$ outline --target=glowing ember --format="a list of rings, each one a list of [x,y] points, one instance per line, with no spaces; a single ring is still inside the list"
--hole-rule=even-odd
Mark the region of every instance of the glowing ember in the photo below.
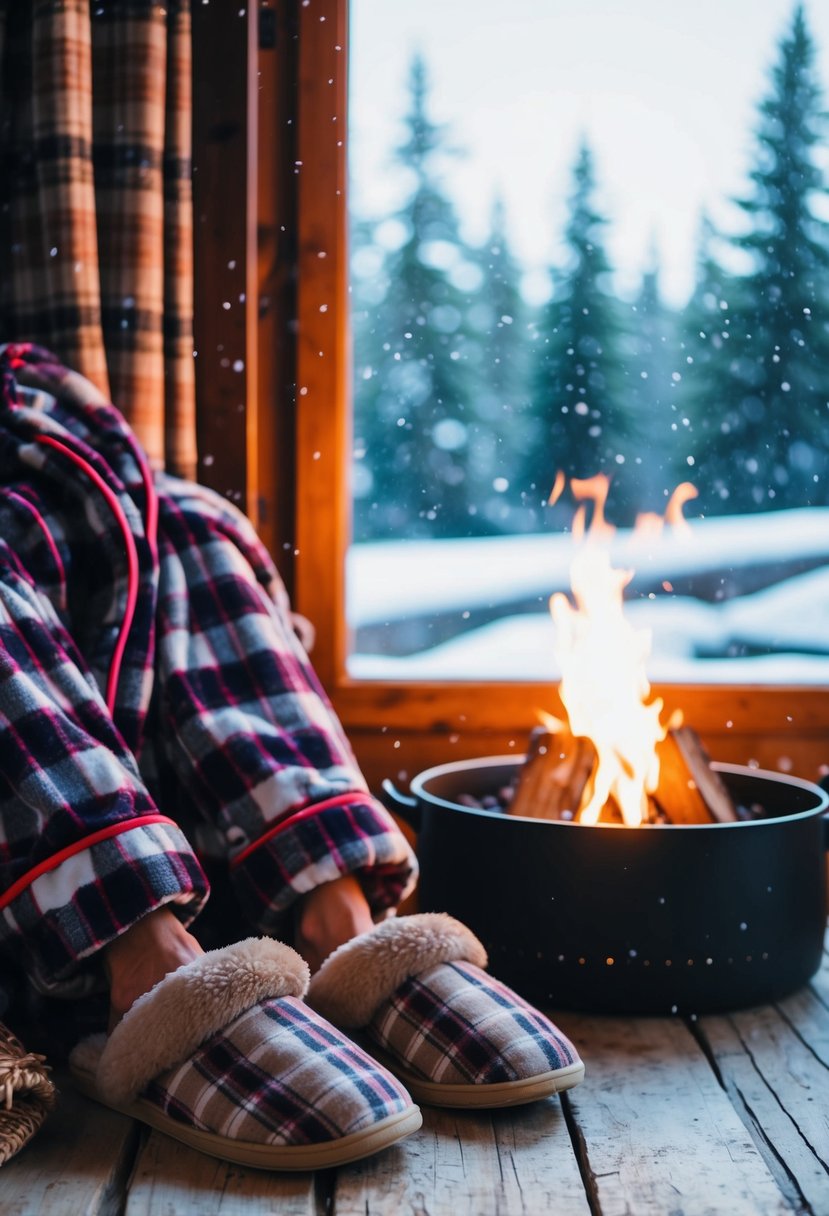
[[[664,724],[659,720],[664,705],[660,697],[649,700],[651,689],[645,672],[651,644],[650,631],[633,629],[623,612],[624,591],[634,572],[612,567],[608,547],[616,529],[605,520],[604,509],[610,482],[600,474],[588,480],[571,480],[571,491],[580,503],[572,530],[579,545],[570,569],[573,603],[561,592],[553,595],[549,604],[556,627],[556,654],[561,670],[560,693],[572,735],[590,738],[596,749],[598,760],[584,793],[578,817],[584,823],[597,823],[604,806],[615,802],[626,825],[640,824],[648,815],[648,796],[657,789],[659,773],[656,745],[665,738],[668,728],[680,725],[681,715]],[[682,516],[682,505],[697,494],[693,486],[685,482],[675,490],[663,517],[649,515],[637,520],[637,529],[653,533],[667,522],[674,526],[688,527]],[[590,530],[584,529],[587,501],[594,503]],[[565,486],[560,476],[549,499],[554,502]]]

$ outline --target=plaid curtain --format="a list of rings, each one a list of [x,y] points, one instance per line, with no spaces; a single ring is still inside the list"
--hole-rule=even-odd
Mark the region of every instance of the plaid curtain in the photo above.
[[[51,349],[67,364],[89,378],[126,415],[154,465],[185,476],[195,476],[196,456],[192,313],[193,297],[191,160],[191,33],[189,0],[0,0],[0,340],[32,340]]]

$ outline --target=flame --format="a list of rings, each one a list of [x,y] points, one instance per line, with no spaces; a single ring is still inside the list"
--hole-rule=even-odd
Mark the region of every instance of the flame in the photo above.
[[[697,497],[699,492],[691,483],[683,482],[676,487],[672,494],[665,511],[665,522],[672,526],[686,530],[690,530],[689,526],[682,513],[685,503]]]
[[[558,470],[554,483],[547,500],[547,505],[552,506],[556,503],[564,490],[566,486],[566,477],[563,471]]]
[[[578,546],[570,568],[572,600],[560,592],[551,597],[550,608],[556,627],[556,654],[561,670],[560,694],[572,735],[588,737],[596,747],[597,761],[592,780],[588,783],[578,817],[582,823],[596,824],[606,804],[616,803],[626,825],[636,825],[648,817],[648,796],[657,789],[660,765],[656,749],[676,720],[662,724],[663,700],[652,697],[645,669],[651,646],[650,631],[634,629],[623,613],[624,593],[633,576],[633,571],[613,568],[607,548],[616,531],[603,514],[610,482],[603,474],[589,479],[571,481],[571,490],[580,504],[572,528]],[[650,514],[637,521],[637,528],[653,534],[666,522],[674,526],[688,526],[682,515],[682,505],[697,494],[693,486],[685,482],[672,494],[664,518]],[[594,503],[590,528],[585,529],[586,503]]]

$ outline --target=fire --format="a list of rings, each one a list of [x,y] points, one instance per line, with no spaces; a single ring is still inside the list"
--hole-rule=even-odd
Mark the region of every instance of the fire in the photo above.
[[[663,700],[653,697],[645,669],[651,646],[650,631],[634,629],[623,613],[624,592],[635,572],[612,567],[608,548],[616,531],[603,514],[609,487],[609,478],[599,474],[591,479],[571,481],[571,491],[579,503],[572,531],[578,546],[570,569],[573,602],[563,593],[554,593],[549,604],[556,627],[556,654],[561,670],[560,693],[572,735],[588,737],[596,747],[597,761],[584,793],[578,816],[580,822],[595,824],[607,803],[616,803],[626,825],[639,825],[648,815],[648,797],[658,786],[659,761],[656,749],[670,727],[680,725],[677,719],[662,723]],[[650,514],[637,520],[637,529],[653,533],[665,525],[688,528],[681,509],[697,492],[688,482],[676,488],[662,517]],[[555,501],[565,486],[559,476],[549,501]],[[594,504],[589,530],[585,525],[588,501]]]

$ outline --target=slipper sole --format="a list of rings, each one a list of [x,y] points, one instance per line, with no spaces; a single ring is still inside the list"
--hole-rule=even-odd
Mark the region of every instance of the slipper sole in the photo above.
[[[214,1133],[191,1127],[167,1115],[149,1101],[140,1097],[130,1104],[120,1105],[104,1102],[98,1094],[93,1074],[73,1067],[71,1075],[74,1086],[86,1096],[128,1117],[136,1119],[202,1153],[233,1163],[261,1169],[288,1171],[306,1171],[343,1165],[362,1159],[396,1143],[422,1126],[422,1114],[418,1107],[413,1106],[386,1118],[366,1128],[331,1141],[297,1146],[265,1144],[233,1140]]]
[[[530,1103],[575,1087],[583,1080],[585,1073],[584,1062],[578,1061],[565,1067],[515,1081],[488,1083],[442,1083],[425,1080],[412,1073],[372,1042],[366,1041],[364,1047],[405,1085],[415,1102],[441,1107],[465,1109],[494,1109]]]

